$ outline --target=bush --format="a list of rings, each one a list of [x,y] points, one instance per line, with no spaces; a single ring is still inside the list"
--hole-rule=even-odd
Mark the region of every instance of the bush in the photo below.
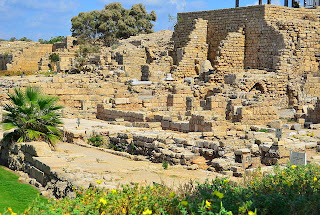
[[[166,170],[167,170],[169,165],[168,161],[164,161],[162,164],[162,167]]]
[[[206,182],[195,186],[192,184],[179,189],[179,194],[163,186],[124,186],[118,190],[106,190],[91,188],[88,191],[76,190],[77,197],[73,199],[52,200],[49,204],[40,204],[36,203],[26,211],[26,214],[137,214],[206,214],[227,215],[236,214],[261,215],[278,214],[285,215],[289,214],[298,215],[303,214],[314,215],[319,214],[320,208],[320,170],[319,166],[310,165],[302,167],[289,166],[285,169],[275,168],[275,175],[268,175],[264,177],[257,177],[246,186],[241,186],[231,182],[227,179],[216,179],[211,182]]]
[[[103,145],[105,143],[104,139],[102,135],[92,135],[88,140],[88,144],[91,145],[96,146],[94,147],[99,147]]]
[[[59,60],[60,62],[60,57],[57,53],[53,53],[49,56],[49,60],[54,63],[58,62]]]

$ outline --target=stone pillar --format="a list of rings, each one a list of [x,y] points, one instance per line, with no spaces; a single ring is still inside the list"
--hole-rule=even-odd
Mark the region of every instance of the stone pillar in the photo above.
[[[267,4],[271,4],[271,0],[268,0],[267,3]]]
[[[259,0],[259,5],[262,5],[262,0]]]
[[[284,6],[288,7],[288,0],[285,0],[284,2]]]
[[[236,0],[236,2],[235,7],[239,7],[239,0]]]

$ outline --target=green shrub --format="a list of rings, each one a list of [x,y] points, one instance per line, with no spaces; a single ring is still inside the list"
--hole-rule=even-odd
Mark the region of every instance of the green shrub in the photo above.
[[[105,143],[104,139],[102,135],[95,135],[97,134],[93,135],[88,139],[88,144],[92,145],[96,147],[100,147],[101,146]]]
[[[267,129],[260,129],[259,132],[269,133],[270,131]]]
[[[49,59],[52,63],[56,63],[57,62],[60,60],[60,56],[56,53],[52,53],[49,57]]]
[[[166,170],[167,170],[169,165],[168,161],[164,161],[162,164],[162,167]]]
[[[263,177],[257,177],[246,186],[241,186],[231,182],[227,179],[217,179],[196,185],[190,183],[177,193],[163,186],[124,186],[120,189],[116,190],[106,190],[91,188],[88,191],[76,190],[77,197],[73,199],[52,200],[49,204],[38,204],[36,201],[26,212],[26,214],[68,214],[72,215],[79,214],[172,214],[177,215],[181,214],[226,215],[236,214],[261,215],[277,214],[286,215],[298,215],[302,214],[315,215],[319,214],[320,208],[320,170],[319,166],[311,165],[301,167],[289,166],[282,170],[279,168],[275,168],[275,175],[267,175]]]

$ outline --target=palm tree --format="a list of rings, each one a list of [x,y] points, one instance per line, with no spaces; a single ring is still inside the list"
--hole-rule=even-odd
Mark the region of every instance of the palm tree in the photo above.
[[[60,139],[62,135],[61,131],[57,127],[62,124],[61,115],[56,111],[63,108],[63,106],[56,105],[56,101],[60,98],[53,96],[45,95],[40,92],[39,88],[31,87],[27,87],[25,92],[18,88],[14,89],[14,93],[8,93],[10,103],[5,105],[4,109],[7,113],[4,114],[3,126],[4,130],[8,130],[15,129],[4,136],[3,141],[24,142],[38,140],[42,140],[48,142],[51,147],[54,147],[55,143]]]

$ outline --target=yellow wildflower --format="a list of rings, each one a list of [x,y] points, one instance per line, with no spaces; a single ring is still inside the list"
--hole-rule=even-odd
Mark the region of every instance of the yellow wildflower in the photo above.
[[[13,211],[11,207],[8,207],[8,212],[12,213]]]
[[[298,166],[295,165],[292,165],[291,168],[294,169]]]
[[[227,183],[230,181],[227,179],[225,179],[224,182]]]
[[[257,215],[256,210],[255,212],[251,211],[250,212],[249,210],[248,215]]]
[[[318,180],[317,177],[314,177],[314,179],[312,179],[316,182]]]
[[[106,199],[102,198],[100,198],[100,202],[105,205],[107,203]]]
[[[114,189],[111,190],[112,194],[116,194],[118,192]]]
[[[152,214],[152,210],[147,209],[141,214],[144,215],[151,215]]]
[[[106,212],[104,211],[100,214],[102,215],[106,215]]]
[[[149,198],[146,196],[142,198],[145,200],[147,200]]]
[[[173,192],[171,192],[170,195],[171,198],[174,198],[176,194]]]
[[[100,184],[104,181],[99,180],[96,181],[97,184]]]
[[[122,208],[122,213],[126,214],[126,209],[124,208]]]
[[[17,213],[12,212],[11,215],[17,215]]]
[[[188,205],[188,202],[184,200],[185,201],[181,201],[181,205],[186,206]]]
[[[211,209],[211,202],[210,202],[207,200],[206,199],[205,206],[205,207],[209,209],[210,207]]]
[[[221,199],[224,197],[224,194],[218,191],[215,191],[211,194],[214,196],[216,196]]]

